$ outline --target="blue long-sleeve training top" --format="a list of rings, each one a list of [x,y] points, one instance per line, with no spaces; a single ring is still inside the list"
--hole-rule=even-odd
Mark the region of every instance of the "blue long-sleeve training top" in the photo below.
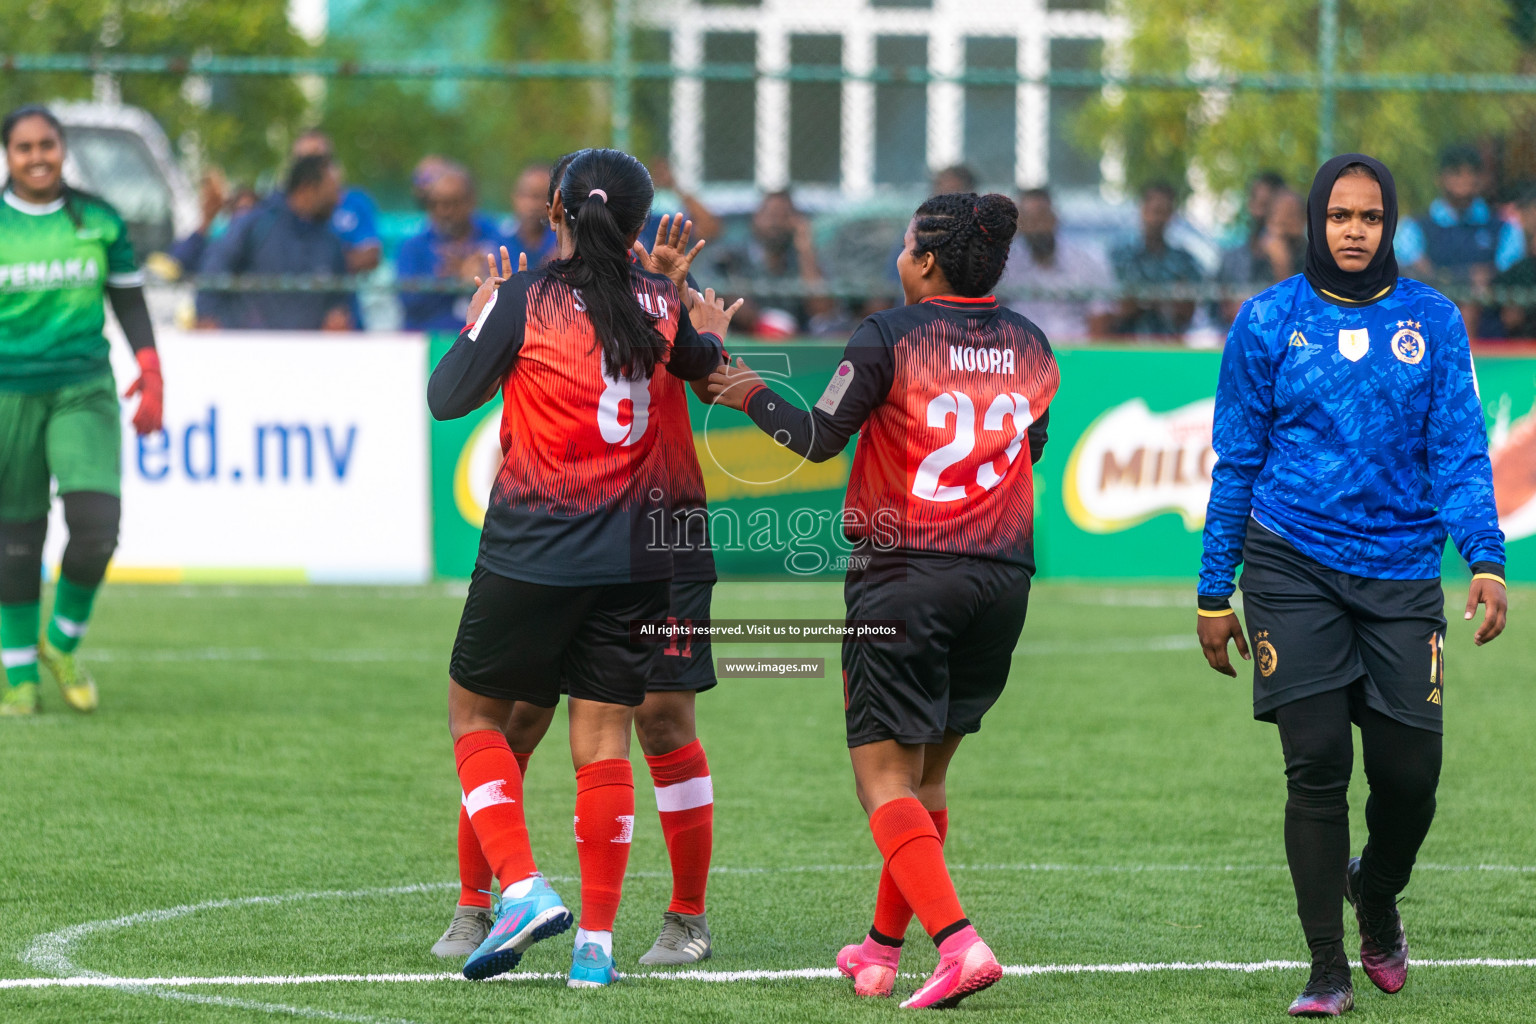
[[[1203,564],[1198,589],[1202,605],[1219,605],[1231,594],[1250,516],[1313,560],[1346,574],[1375,579],[1430,579],[1438,577],[1447,532],[1474,571],[1503,574],[1504,540],[1497,518],[1483,413],[1476,386],[1466,330],[1457,306],[1424,283],[1402,278],[1393,294],[1366,307],[1340,306],[1320,298],[1300,274],[1273,286],[1244,303],[1227,339],[1216,399],[1213,440],[1217,456],[1205,527]]]

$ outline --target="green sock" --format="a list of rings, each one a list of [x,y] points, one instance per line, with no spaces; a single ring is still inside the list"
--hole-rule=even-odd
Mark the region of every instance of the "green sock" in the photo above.
[[[66,654],[76,650],[87,629],[95,597],[100,587],[100,583],[89,587],[78,584],[61,575],[56,588],[53,608],[47,631],[49,644]]]
[[[7,682],[12,686],[38,682],[37,645],[41,614],[39,602],[0,605],[0,659],[3,663]]]

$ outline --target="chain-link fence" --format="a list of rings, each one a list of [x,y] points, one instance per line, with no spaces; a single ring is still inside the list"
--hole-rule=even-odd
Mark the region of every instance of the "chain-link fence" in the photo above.
[[[1061,341],[1118,335],[1217,343],[1243,297],[1300,269],[1306,223],[1298,200],[1320,155],[1354,147],[1380,155],[1395,169],[1405,204],[1397,251],[1405,273],[1426,277],[1463,302],[1472,330],[1487,338],[1536,334],[1536,263],[1527,262],[1526,222],[1536,228],[1536,137],[1521,121],[1536,90],[1536,76],[1521,74],[1521,29],[1485,17],[1506,0],[1468,0],[1476,10],[1405,0],[1398,23],[1382,28],[1341,0],[1279,0],[1178,19],[1172,0],[1140,0],[1110,7],[1100,0],[758,0],[618,0],[600,33],[587,26],[584,53],[573,60],[127,54],[0,54],[9,86],[75,75],[102,84],[148,79],[180,82],[180,92],[216,105],[224,82],[298,82],[312,99],[309,117],[329,129],[353,185],[378,197],[382,267],[341,277],[153,259],[151,268],[181,284],[156,306],[187,321],[196,317],[193,292],[343,292],[360,296],[356,310],[367,327],[411,326],[410,295],[466,296],[456,266],[404,267],[399,251],[414,235],[449,234],[401,169],[430,152],[464,163],[481,183],[476,241],[504,238],[514,251],[540,247],[539,203],[517,205],[522,169],[584,144],[630,148],[654,169],[658,214],[685,208],[710,240],[696,276],[723,291],[752,297],[743,326],[761,335],[842,334],[866,311],[901,301],[895,263],[912,210],[930,191],[997,190],[1020,200],[1020,232],[999,290]],[[104,144],[87,183],[152,215],[156,206],[129,195],[155,183],[125,173]],[[188,218],[186,195],[178,235],[223,229],[228,214]],[[1440,42],[1434,58],[1391,52],[1399,36]],[[462,133],[491,128],[456,153],[434,133],[440,122]],[[196,156],[203,166],[230,160],[201,138]],[[1244,28],[1260,38],[1262,54],[1236,43]],[[333,23],[334,50],[350,30]],[[1462,66],[1507,72],[1457,73]]]

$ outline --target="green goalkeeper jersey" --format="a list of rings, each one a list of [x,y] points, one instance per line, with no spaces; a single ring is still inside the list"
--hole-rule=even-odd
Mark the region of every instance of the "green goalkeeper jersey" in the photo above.
[[[77,193],[45,205],[25,202],[6,189],[0,206],[0,391],[23,392],[49,391],[111,372],[105,335],[105,287],[130,287],[143,284],[125,224],[116,211],[102,199]]]

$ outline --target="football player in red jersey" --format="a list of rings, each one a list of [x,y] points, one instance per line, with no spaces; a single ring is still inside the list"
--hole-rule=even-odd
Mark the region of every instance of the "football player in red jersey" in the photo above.
[[[669,643],[655,661],[644,702],[635,710],[635,729],[651,774],[672,873],[672,893],[656,943],[639,959],[642,964],[680,965],[709,958],[713,944],[704,907],[713,836],[713,787],[707,758],[696,731],[695,695],[717,685],[708,638]],[[658,382],[662,389],[651,415],[658,427],[671,477],[672,536],[661,539],[672,546],[674,558],[668,621],[707,622],[716,572],[709,538],[706,494],[692,434],[683,381],[667,373]],[[461,801],[457,840],[461,889],[452,920],[432,950],[438,956],[468,956],[483,942],[494,922],[490,909],[493,874]],[[693,285],[688,269],[705,242],[688,247],[693,223],[681,215],[662,217],[651,250],[637,240],[633,248],[642,269],[668,277],[685,296]],[[528,760],[551,726],[555,709],[519,701],[513,709],[505,735],[521,772],[526,775]],[[552,168],[547,204],[551,226],[557,231],[565,212],[558,187],[569,165],[583,150],[564,155]],[[702,400],[711,401],[704,379],[690,382]],[[527,269],[524,255],[518,269]]]
[[[488,277],[471,301],[471,322],[432,373],[428,403],[439,420],[466,415],[501,390],[503,462],[490,495],[480,549],[450,663],[449,718],[466,813],[502,889],[492,930],[463,967],[466,977],[484,978],[510,970],[533,943],[569,929],[573,917],[534,865],[522,805],[521,772],[504,736],[516,701],[553,707],[563,689],[569,693],[570,742],[577,778],[576,837],[582,876],[582,914],[569,982],[572,987],[607,985],[618,978],[612,959],[612,934],[633,823],[634,793],[627,747],[634,707],[642,702],[658,649],[631,636],[631,622],[666,617],[672,550],[648,542],[647,523],[671,512],[661,436],[670,427],[650,416],[665,374],[697,380],[719,365],[728,313],[708,292],[687,316],[672,281],[634,266],[630,251],[651,205],[653,188],[643,164],[618,150],[588,150],[573,159],[561,183],[560,257],[538,272]]]
[[[1001,694],[1025,617],[1033,565],[1033,465],[1046,443],[1047,410],[1060,381],[1052,350],[1036,326],[989,295],[1002,273],[1017,219],[1014,204],[1002,195],[936,195],[917,209],[897,265],[907,305],[870,315],[853,335],[827,389],[811,411],[794,407],[740,361],[711,375],[710,389],[790,450],[817,462],[833,457],[860,431],[842,522],[853,548],[845,589],[848,620],[902,620],[905,636],[892,643],[844,641],[842,654],[848,739],[858,794],[884,862],[873,925],[865,941],[842,949],[837,961],[860,995],[890,995],[905,931],[914,913],[940,950],[939,965],[903,1007],[949,1007],[1000,979],[1003,970],[964,915],[941,850],[947,827],[945,775],[957,747]]]

